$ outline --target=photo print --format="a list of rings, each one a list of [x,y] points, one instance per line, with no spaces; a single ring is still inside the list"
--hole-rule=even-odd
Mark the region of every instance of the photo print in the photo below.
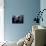
[[[12,16],[12,24],[23,24],[24,22],[24,15],[19,15],[21,16]]]

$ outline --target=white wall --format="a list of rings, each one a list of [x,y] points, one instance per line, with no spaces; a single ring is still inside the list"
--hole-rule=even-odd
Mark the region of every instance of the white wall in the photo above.
[[[40,8],[41,10],[46,9],[46,0],[40,0]],[[46,11],[44,11],[44,13],[43,13],[43,19],[45,20],[39,24],[42,25],[46,27]],[[46,41],[46,40],[45,41]],[[46,42],[45,42],[46,43]]]
[[[40,7],[41,11],[44,9],[46,9],[46,0],[40,0]],[[44,21],[40,23],[41,25],[46,26],[46,11],[44,11],[43,14],[43,19]]]
[[[4,0],[0,0],[0,42],[4,41]]]

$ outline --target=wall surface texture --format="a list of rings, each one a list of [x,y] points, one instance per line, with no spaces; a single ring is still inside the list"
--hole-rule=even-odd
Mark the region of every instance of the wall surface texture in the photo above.
[[[4,16],[5,24],[4,22],[5,26],[4,24],[5,30],[4,28],[5,32],[4,31],[5,34],[5,40],[10,41],[17,41],[21,38],[23,38],[30,30],[31,32],[32,24],[32,20],[35,19],[33,18],[37,16],[35,13],[39,11],[40,7],[40,0],[7,0],[3,1],[5,2],[4,6],[5,5],[4,9],[5,7],[4,11],[5,9],[4,14],[5,12]],[[13,15],[17,16],[22,15],[24,15],[24,23],[22,24],[12,24],[12,17]]]
[[[43,12],[42,18],[43,16],[43,22],[40,23],[40,25],[42,25],[46,27],[46,10]],[[40,8],[41,10],[46,9],[46,4],[46,0],[41,0],[40,3]],[[46,41],[45,39],[45,43],[46,45]],[[46,36],[46,34],[44,35]],[[46,37],[45,37],[45,38],[46,38]]]
[[[40,0],[40,10],[42,11],[44,9],[46,9],[46,0]],[[41,20],[40,25],[46,26],[46,10],[44,10],[42,17],[43,17],[43,23]]]

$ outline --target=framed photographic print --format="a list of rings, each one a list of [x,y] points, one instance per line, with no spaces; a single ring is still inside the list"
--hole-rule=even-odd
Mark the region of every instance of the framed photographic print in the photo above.
[[[23,24],[24,22],[24,15],[19,15],[21,16],[12,16],[12,24]]]

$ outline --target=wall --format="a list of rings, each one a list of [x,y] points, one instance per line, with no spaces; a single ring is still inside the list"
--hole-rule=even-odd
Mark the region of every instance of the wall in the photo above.
[[[32,19],[33,21],[34,17],[36,17],[35,11],[36,12],[38,12],[40,8],[40,0],[5,0],[5,5],[4,9],[5,7],[4,11],[5,9],[4,14],[5,12],[4,16],[5,14],[4,19],[5,21],[4,22],[5,26],[4,24],[5,28],[4,30],[5,30],[4,34],[5,32],[5,40],[10,41],[17,41],[21,38],[25,36],[30,30],[31,32],[32,24]],[[24,16],[24,23],[22,24],[12,24],[12,16],[15,15],[16,16],[20,15],[23,14]]]
[[[42,18],[43,16],[43,23],[41,20],[40,25],[46,26],[46,10],[43,12]],[[46,9],[46,4],[46,0],[41,0],[40,3],[40,7],[41,11],[44,9]]]
[[[0,42],[4,41],[4,0],[0,0]]]
[[[40,8],[41,10],[46,9],[46,0],[42,0],[40,1]],[[46,27],[46,11],[45,10],[42,16],[44,20],[43,20],[43,22],[40,22],[40,25],[45,26]],[[45,40],[45,44],[46,44],[46,40]],[[46,36],[46,35],[45,35]],[[46,37],[45,38],[46,38]]]

